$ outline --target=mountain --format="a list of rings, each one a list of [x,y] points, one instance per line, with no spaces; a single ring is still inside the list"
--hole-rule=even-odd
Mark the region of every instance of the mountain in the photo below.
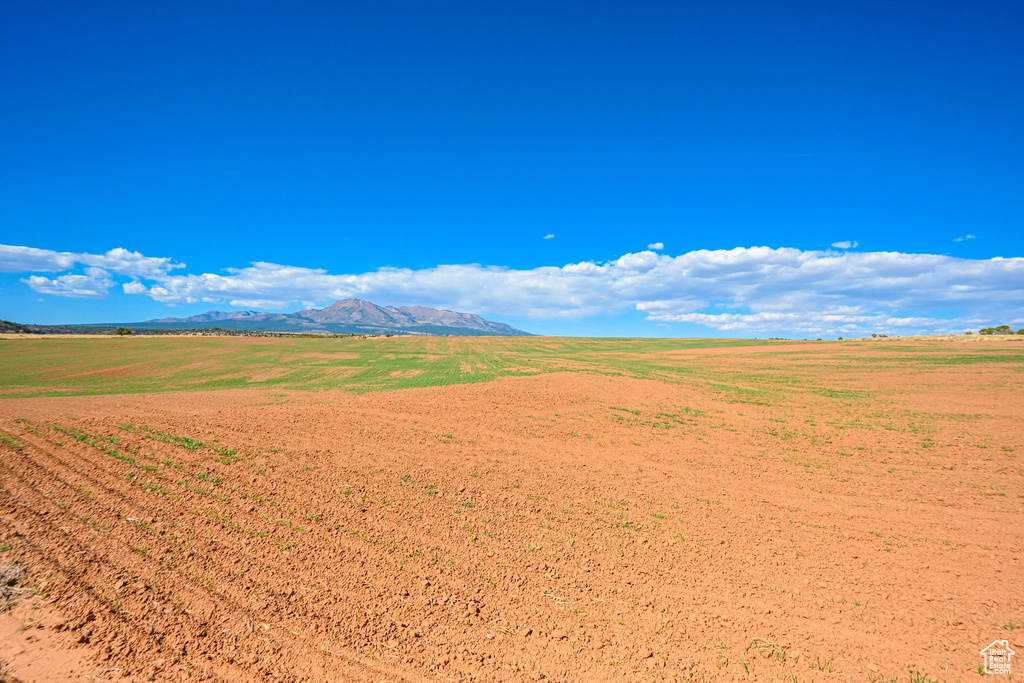
[[[365,324],[389,326],[401,326],[416,325],[419,321],[393,307],[381,307],[361,299],[348,298],[336,301],[323,309],[312,309],[299,312],[295,314],[320,323],[328,323]]]
[[[184,318],[162,318],[136,323],[116,323],[131,327],[149,327],[159,329],[178,329],[210,327],[214,326],[233,330],[356,333],[371,334],[402,334],[468,336],[486,335],[499,336],[526,336],[530,334],[503,323],[489,321],[477,315],[419,306],[404,307],[380,306],[361,299],[350,298],[337,301],[321,309],[310,309],[288,314],[263,312],[251,310],[230,312],[212,311]]]
[[[238,320],[261,321],[283,319],[287,315],[254,311],[249,311],[229,312],[211,311],[186,318],[176,318],[170,317],[157,319],[146,321],[156,323],[199,322],[203,323],[208,322],[217,322],[229,320]]]

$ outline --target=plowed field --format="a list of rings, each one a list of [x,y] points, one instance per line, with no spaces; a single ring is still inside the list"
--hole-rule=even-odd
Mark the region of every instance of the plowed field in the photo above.
[[[980,650],[997,638],[1024,646],[1024,343],[906,342],[748,345],[618,344],[604,357],[597,340],[575,355],[535,340],[462,341],[402,340],[351,349],[338,365],[370,367],[379,386],[327,386],[316,378],[352,383],[360,376],[304,367],[315,392],[237,362],[249,388],[164,391],[158,378],[176,372],[162,355],[147,365],[139,346],[124,371],[138,393],[66,396],[87,375],[89,393],[117,390],[116,355],[98,360],[94,350],[136,340],[61,340],[64,353],[43,357],[21,340],[0,342],[8,393],[37,394],[0,400],[0,567],[14,563],[26,573],[14,610],[0,616],[0,674],[17,680],[246,681],[586,681],[619,680],[953,681],[979,679]],[[236,354],[238,340],[180,340],[180,379]],[[323,363],[317,341],[257,340],[280,363]],[[422,342],[421,367],[387,360],[392,342],[409,354]],[[470,384],[454,369],[484,358]],[[75,348],[90,350],[79,366]]]

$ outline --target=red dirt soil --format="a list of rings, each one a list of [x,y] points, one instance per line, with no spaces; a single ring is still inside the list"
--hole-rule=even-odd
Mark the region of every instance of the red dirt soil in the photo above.
[[[0,402],[0,431],[22,447],[0,442],[0,564],[14,560],[28,571],[47,607],[45,656],[82,657],[97,680],[168,681],[368,681],[673,680],[907,680],[916,673],[950,681],[976,678],[980,649],[997,638],[1014,640],[1024,618],[1024,486],[1021,376],[1017,369],[993,364],[904,374],[867,373],[861,387],[883,397],[851,403],[805,392],[775,405],[732,403],[689,386],[570,373],[378,394],[223,392],[7,400]],[[7,646],[8,670],[25,681],[69,680],[74,675],[30,671],[31,649],[14,658]],[[227,450],[185,448],[171,433]]]

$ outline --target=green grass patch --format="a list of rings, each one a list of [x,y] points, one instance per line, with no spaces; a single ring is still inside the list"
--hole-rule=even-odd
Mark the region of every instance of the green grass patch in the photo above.
[[[0,397],[57,396],[257,388],[271,389],[287,401],[286,391],[344,390],[355,393],[491,381],[499,378],[569,371],[608,376],[623,376],[696,386],[728,402],[775,406],[796,391],[847,401],[871,398],[871,393],[844,388],[827,377],[858,377],[873,369],[902,370],[948,365],[1003,364],[1024,367],[1024,349],[965,349],[879,343],[855,348],[822,343],[820,350],[792,349],[788,344],[758,340],[513,337],[268,338],[166,337],[138,338],[127,345],[114,338],[12,339],[0,342]],[[691,353],[698,350],[750,347],[764,363],[734,365],[713,354]],[[192,450],[209,446],[201,441],[126,424],[119,427]],[[611,408],[625,419],[634,419],[642,408]],[[771,344],[769,353],[756,349]]]

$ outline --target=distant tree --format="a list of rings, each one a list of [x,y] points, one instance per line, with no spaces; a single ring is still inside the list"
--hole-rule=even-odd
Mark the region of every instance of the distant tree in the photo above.
[[[878,334],[876,333],[872,333],[871,337],[876,338],[878,337]]]
[[[115,329],[114,333],[119,336],[124,336],[133,334],[130,328],[123,327],[119,327]]]
[[[0,332],[7,333],[32,333],[36,331],[24,325],[5,320],[0,320]]]
[[[844,339],[841,335],[840,337],[839,335],[838,340],[840,340],[840,341]]]
[[[973,332],[970,330],[968,330],[963,333],[966,335],[973,335]]]

